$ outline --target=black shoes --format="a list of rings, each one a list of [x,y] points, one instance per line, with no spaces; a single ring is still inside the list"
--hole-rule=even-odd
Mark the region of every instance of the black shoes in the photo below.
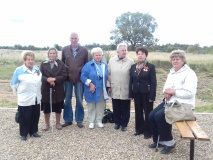
[[[171,153],[174,148],[175,148],[176,144],[176,143],[172,146],[166,146],[162,149],[160,153],[163,154],[167,154]]]
[[[26,141],[27,140],[27,136],[22,136],[19,138],[23,141]]]
[[[40,138],[41,137],[37,132],[29,135],[31,136],[29,137],[33,137],[32,136],[36,138]],[[22,136],[19,138],[23,141],[26,141],[27,140],[27,136]]]
[[[71,123],[73,122],[65,122],[62,126],[62,127],[66,127],[73,124]]]
[[[36,138],[42,137],[37,133],[38,132],[34,133],[30,136],[32,136]]]
[[[70,122],[65,122],[62,126],[62,127],[66,127],[72,125],[74,123]],[[80,128],[83,128],[84,127],[82,122],[77,122],[77,126]]]
[[[120,129],[121,126],[121,131],[125,132],[127,129],[127,127],[122,126],[115,124],[114,127],[115,131],[116,130]]]
[[[84,127],[82,122],[77,122],[77,126],[80,128],[83,128]],[[71,121],[71,123],[72,123],[72,122]]]
[[[143,134],[143,132],[135,132],[134,135],[137,136]]]
[[[125,132],[127,129],[127,127],[121,126],[121,131]]]
[[[118,130],[120,127],[120,125],[115,124],[114,127],[115,130]]]
[[[157,147],[157,143],[153,143],[148,146],[150,148],[156,148]],[[158,148],[164,147],[164,145],[160,144],[158,144]]]

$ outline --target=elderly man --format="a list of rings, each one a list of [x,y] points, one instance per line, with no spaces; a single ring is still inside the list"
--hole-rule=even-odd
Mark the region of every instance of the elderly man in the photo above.
[[[84,112],[83,103],[82,105],[83,97],[83,86],[81,81],[80,80],[80,76],[82,67],[88,62],[88,50],[84,47],[82,46],[78,43],[79,39],[78,34],[73,32],[72,34],[71,32],[70,39],[71,45],[65,46],[62,50],[62,61],[64,62],[67,69],[68,78],[66,82],[65,83],[65,90],[66,94],[65,98],[64,113],[63,117],[65,122],[62,126],[62,127],[66,127],[67,126],[72,125],[73,117],[72,103],[72,99],[73,87],[74,87],[75,96],[76,98],[75,119],[76,122],[78,127],[81,128],[83,127]]]

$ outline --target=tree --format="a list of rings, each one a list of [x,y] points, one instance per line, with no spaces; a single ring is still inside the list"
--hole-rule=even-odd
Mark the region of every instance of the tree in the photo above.
[[[54,44],[54,47],[59,51],[63,50],[62,49],[62,47],[57,44]]]
[[[115,44],[117,44],[121,42],[125,42],[129,44],[131,44],[131,49],[134,50],[137,45],[149,46],[154,45],[157,43],[158,39],[154,39],[154,38],[153,34],[157,26],[157,24],[155,20],[151,15],[137,12],[135,13],[128,12],[121,15],[121,16],[116,18],[116,20],[115,25],[116,25],[115,29],[110,32],[112,35],[109,40],[113,40]]]

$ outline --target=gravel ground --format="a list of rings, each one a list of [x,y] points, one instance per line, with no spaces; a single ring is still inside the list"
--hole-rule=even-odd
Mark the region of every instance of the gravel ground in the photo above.
[[[83,129],[79,129],[75,124],[59,131],[54,128],[53,132],[50,130],[46,132],[40,131],[44,123],[43,113],[41,111],[41,115],[39,125],[39,132],[42,137],[40,138],[36,138],[28,137],[26,142],[21,141],[19,137],[18,124],[14,122],[15,109],[0,109],[1,114],[0,123],[1,124],[0,129],[0,159],[3,160],[36,159],[43,160],[57,160],[61,159],[68,160],[78,159],[82,160],[97,159],[134,160],[142,159],[153,160],[189,160],[189,146],[190,144],[188,140],[181,140],[178,132],[175,126],[173,128],[173,134],[177,144],[172,154],[166,155],[162,155],[154,150],[147,148],[148,144],[152,143],[152,139],[144,140],[143,135],[139,136],[134,136],[134,112],[132,112],[127,132],[122,132],[119,130],[113,130],[113,124],[107,123],[104,128],[88,129],[87,112],[85,112],[85,119],[84,123],[85,127]],[[212,140],[210,142],[202,141],[195,141],[195,160],[213,160],[213,145],[212,141],[213,135],[213,114],[197,114],[198,123]]]

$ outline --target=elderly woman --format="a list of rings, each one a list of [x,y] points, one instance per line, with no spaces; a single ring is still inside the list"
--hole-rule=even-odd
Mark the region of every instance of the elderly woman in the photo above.
[[[167,79],[164,85],[163,91],[164,95],[164,101],[149,114],[149,121],[150,123],[153,136],[153,143],[149,145],[149,148],[155,148],[158,142],[158,147],[165,147],[161,150],[161,154],[169,154],[175,148],[176,144],[175,140],[173,139],[172,132],[172,125],[168,124],[165,119],[164,107],[165,103],[171,103],[175,101],[176,100],[182,103],[190,104],[194,110],[195,106],[195,98],[197,87],[197,77],[195,73],[186,63],[186,61],[185,52],[181,50],[174,50],[173,52],[172,50],[170,57],[170,61],[172,65],[172,68],[170,69],[170,73],[168,74]]]
[[[140,135],[144,133],[144,138],[146,139],[151,138],[151,132],[149,123],[148,118],[149,113],[153,110],[153,102],[155,101],[156,93],[156,83],[157,85],[156,77],[155,66],[147,61],[148,51],[146,48],[142,47],[137,47],[136,51],[138,62],[131,66],[130,75],[129,95],[130,98],[134,98],[135,110],[135,131],[134,136]]]
[[[109,77],[109,82],[108,86],[109,88],[109,92],[111,92],[113,111],[113,115],[115,124],[114,129],[118,130],[121,126],[121,131],[126,131],[130,116],[130,106],[129,89],[130,73],[130,69],[131,67],[134,63],[133,59],[132,59],[127,56],[126,57],[127,51],[127,45],[124,43],[120,43],[117,47],[117,53],[119,54],[114,57],[110,58],[108,65]]]
[[[11,86],[14,94],[17,95],[18,102],[18,109],[20,113],[19,118],[19,128],[20,132],[21,140],[26,141],[27,139],[27,135],[30,134],[30,136],[36,137],[36,138],[41,136],[37,133],[38,131],[38,126],[40,114],[40,110],[41,90],[41,79],[42,75],[38,67],[34,65],[35,54],[31,51],[25,51],[23,53],[22,52],[24,64],[21,66],[16,68],[11,81]]]
[[[64,88],[64,82],[66,78],[67,75],[64,63],[60,60],[58,58],[58,52],[56,48],[53,47],[49,49],[47,54],[48,56],[47,60],[42,63],[41,64],[40,68],[42,73],[42,108],[44,113],[45,123],[43,130],[46,131],[50,128],[50,111],[55,112],[56,122],[56,129],[61,130],[62,128],[61,123],[60,125],[61,112],[63,107],[65,95]],[[50,102],[50,88],[52,88],[52,102]],[[52,103],[52,108],[50,108],[50,103]]]
[[[104,126],[102,122],[102,118],[104,113],[104,111],[108,97],[106,89],[106,82],[108,78],[108,74],[107,65],[103,62],[101,61],[102,59],[103,52],[101,48],[97,47],[92,49],[91,52],[93,59],[85,64],[86,65],[82,68],[81,75],[81,80],[84,85],[84,93],[85,99],[87,103],[88,110],[89,128],[93,129],[95,125],[95,121],[97,123],[98,127],[103,128]]]

